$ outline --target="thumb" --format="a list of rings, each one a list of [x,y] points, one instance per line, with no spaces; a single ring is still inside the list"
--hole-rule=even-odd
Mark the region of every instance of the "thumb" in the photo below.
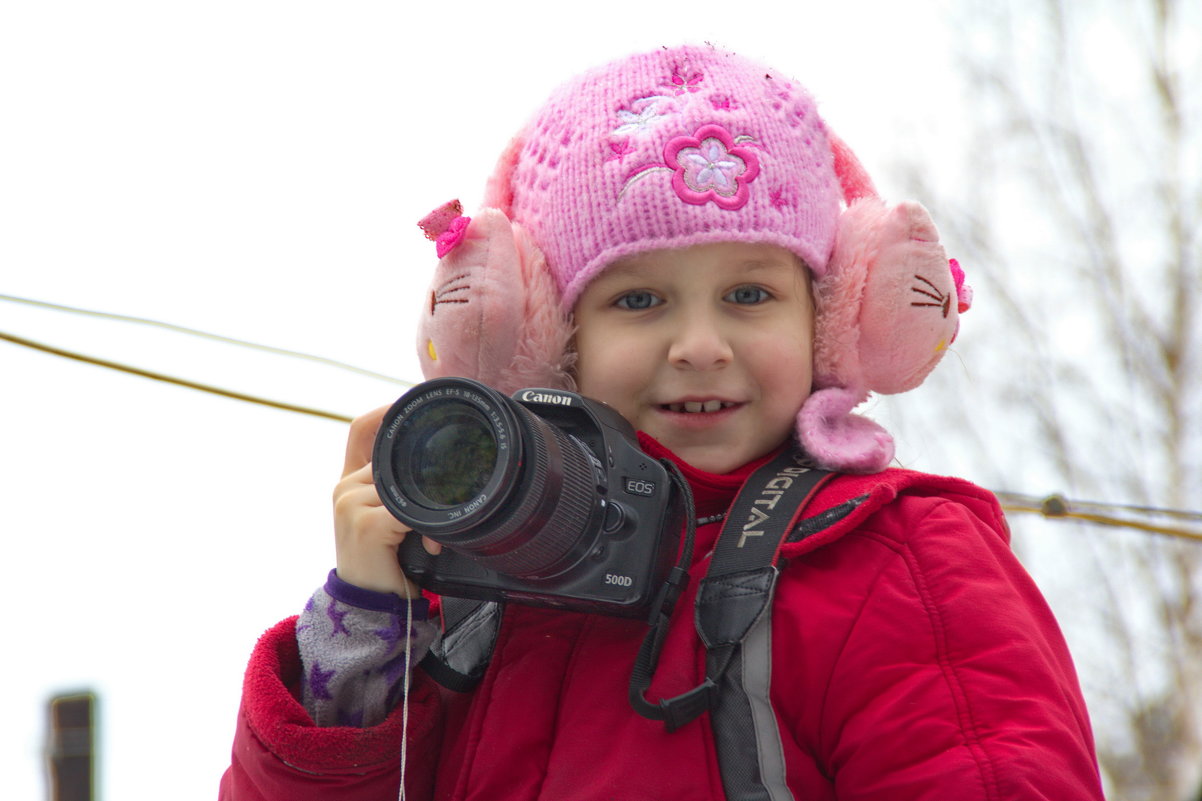
[[[359,470],[371,462],[374,441],[383,417],[391,406],[384,406],[356,418],[351,423],[348,437],[343,474],[343,478]]]

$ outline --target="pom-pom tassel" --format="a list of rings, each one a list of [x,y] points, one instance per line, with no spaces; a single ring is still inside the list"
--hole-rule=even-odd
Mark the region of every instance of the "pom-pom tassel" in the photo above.
[[[826,468],[845,472],[864,473],[879,472],[887,467],[894,455],[894,440],[883,427],[868,418],[850,413],[852,409],[862,401],[866,393],[835,387],[816,391],[806,400],[797,416],[797,431],[800,442],[809,455]]]

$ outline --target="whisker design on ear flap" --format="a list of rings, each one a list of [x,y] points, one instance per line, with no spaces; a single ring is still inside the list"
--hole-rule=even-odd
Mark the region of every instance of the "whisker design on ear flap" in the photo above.
[[[425,379],[454,375],[477,379],[508,394],[525,386],[569,387],[565,359],[571,330],[541,252],[519,226],[512,224],[501,210],[486,208],[463,226],[463,236],[442,254],[432,279],[430,295],[419,322],[417,350]]]
[[[461,297],[463,293],[470,292],[471,286],[467,274],[460,274],[446,281],[440,286],[432,290],[430,294],[431,300],[431,314],[435,312],[438,305],[445,303],[469,303],[468,297]],[[452,295],[461,295],[458,297],[449,297]]]
[[[926,286],[913,286],[910,292],[929,298],[934,302],[911,301],[911,306],[926,307],[937,307],[941,309],[944,317],[948,315],[950,308],[951,295],[940,292],[937,286],[921,275],[915,275],[914,279]]]
[[[872,393],[895,394],[917,387],[942,358],[958,329],[958,314],[969,306],[972,291],[963,285],[963,272],[956,277],[929,214],[921,205],[908,201],[890,205],[879,198],[866,171],[846,144],[832,134],[830,138],[837,173],[847,206],[839,218],[834,248],[826,273],[815,280],[814,392],[799,411],[797,434],[805,449],[825,467],[855,472],[875,472],[885,468],[894,456],[893,438],[877,423],[851,412]],[[965,299],[953,305],[952,298]]]

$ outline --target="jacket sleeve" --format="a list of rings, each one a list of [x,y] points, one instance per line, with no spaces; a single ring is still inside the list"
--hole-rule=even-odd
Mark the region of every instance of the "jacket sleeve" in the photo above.
[[[333,801],[368,801],[398,797],[404,706],[399,706],[379,725],[366,728],[316,726],[298,699],[302,671],[295,631],[296,618],[289,618],[266,632],[255,646],[245,677],[230,766],[220,782],[220,801],[301,801],[312,798]],[[406,771],[406,797],[417,800],[431,798],[439,737],[439,693],[421,672],[415,673],[409,696],[408,744]]]
[[[960,503],[933,498],[904,496],[877,513],[844,541],[829,576],[854,575],[856,580],[826,589],[836,596],[828,613],[846,620],[838,639],[825,644],[831,657],[818,678],[828,682],[820,713],[815,713],[816,748],[839,800],[943,799],[1004,801],[1100,801],[1102,794],[1089,721],[1069,652],[1049,607],[1011,551],[1004,533]]]
[[[343,581],[332,570],[325,585],[313,593],[295,628],[304,677],[301,700],[310,717],[321,727],[342,726],[370,727],[381,723],[397,705],[412,670],[426,655],[439,627],[428,619],[429,600],[423,597],[409,603],[395,594],[364,590]]]

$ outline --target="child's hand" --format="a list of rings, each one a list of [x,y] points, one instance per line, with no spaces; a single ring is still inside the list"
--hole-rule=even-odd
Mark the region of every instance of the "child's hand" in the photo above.
[[[420,589],[404,575],[396,557],[397,547],[411,530],[389,513],[380,500],[373,481],[371,461],[373,441],[387,407],[383,407],[353,420],[350,427],[343,476],[334,493],[334,507],[337,575],[344,581],[367,590],[395,593],[406,598],[418,598]],[[441,551],[441,546],[426,538],[422,538],[427,551],[433,554]]]

